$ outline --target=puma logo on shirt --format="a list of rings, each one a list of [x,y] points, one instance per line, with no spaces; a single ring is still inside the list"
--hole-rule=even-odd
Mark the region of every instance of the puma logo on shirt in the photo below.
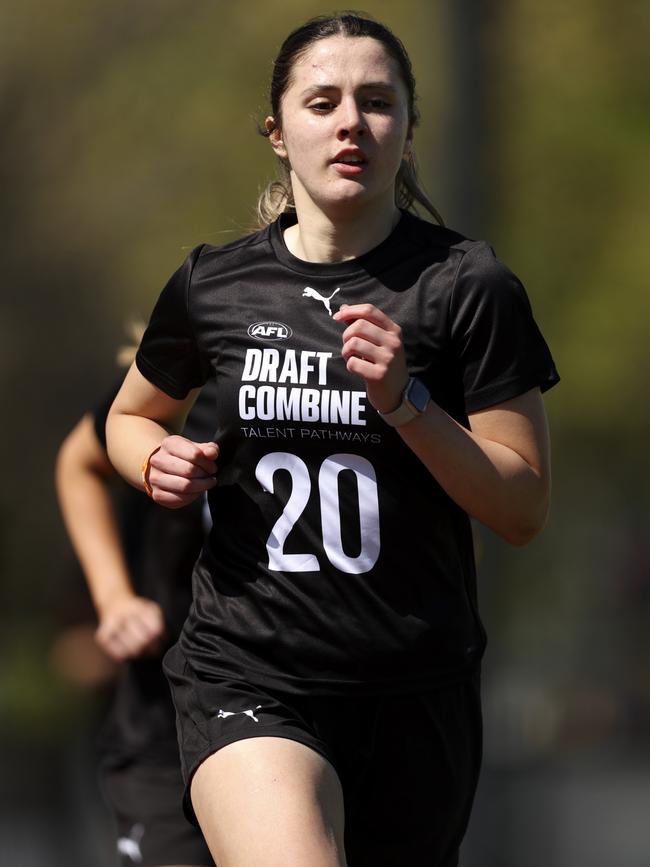
[[[243,715],[248,717],[257,723],[259,722],[259,719],[256,717],[254,712],[260,709],[263,706],[258,706],[253,709],[249,709],[239,712],[231,712],[220,709],[217,715],[217,718],[224,718],[230,717],[236,715]]]
[[[323,296],[316,290],[310,287],[305,287],[302,297],[309,297],[322,302],[328,311],[329,316],[332,316],[332,312],[330,302],[334,295],[340,291],[340,287],[334,290],[334,292],[328,297]]]

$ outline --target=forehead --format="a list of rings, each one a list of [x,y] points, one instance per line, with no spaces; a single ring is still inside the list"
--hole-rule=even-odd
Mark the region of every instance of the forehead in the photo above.
[[[302,88],[317,85],[343,86],[349,83],[356,87],[366,81],[384,81],[396,87],[404,86],[398,64],[388,52],[382,43],[372,37],[350,37],[342,35],[336,35],[319,40],[312,44],[294,63],[291,76],[291,86]]]

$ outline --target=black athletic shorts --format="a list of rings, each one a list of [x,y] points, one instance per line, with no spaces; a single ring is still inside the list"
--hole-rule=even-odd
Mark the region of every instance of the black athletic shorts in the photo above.
[[[458,864],[459,847],[467,826],[481,763],[482,729],[478,678],[423,694],[380,697],[320,697],[279,694],[234,681],[210,682],[196,681],[185,662],[178,670],[178,656],[168,670],[173,688],[181,746],[181,760],[186,784],[184,807],[189,820],[196,822],[190,799],[191,777],[203,760],[226,744],[251,737],[268,736],[291,738],[312,748],[332,763],[340,779],[344,793],[346,854],[349,867],[407,867],[418,864],[430,867],[454,867]]]
[[[120,867],[132,867],[136,864],[146,867],[162,867],[166,865],[198,865],[202,867],[214,867],[214,863],[200,830],[188,822],[182,811],[183,783],[178,765],[168,766],[145,764],[136,760],[120,765],[103,767],[101,773],[102,789],[116,821],[118,835],[116,845]]]

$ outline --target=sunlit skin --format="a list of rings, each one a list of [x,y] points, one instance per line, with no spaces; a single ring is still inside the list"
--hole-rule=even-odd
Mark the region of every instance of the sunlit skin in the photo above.
[[[400,217],[395,202],[395,179],[405,152],[410,146],[408,94],[397,64],[376,39],[333,36],[315,43],[294,65],[290,83],[282,99],[280,119],[266,118],[275,154],[288,162],[299,224],[287,231],[286,241],[293,253],[313,261],[349,258],[360,254],[385,239]],[[333,249],[321,249],[322,241],[329,238]]]

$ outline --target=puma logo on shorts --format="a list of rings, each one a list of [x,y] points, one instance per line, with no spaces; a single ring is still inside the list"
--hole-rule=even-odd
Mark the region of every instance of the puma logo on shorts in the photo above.
[[[129,832],[130,836],[117,838],[117,851],[128,858],[135,863],[142,863],[143,857],[140,846],[140,843],[144,835],[145,830],[143,825],[139,823],[133,826]]]
[[[255,715],[255,711],[259,710],[263,706],[259,705],[253,709],[248,709],[243,711],[237,712],[225,711],[220,709],[217,715],[217,718],[225,718],[237,715],[243,715],[248,717],[258,724],[259,720]]]

